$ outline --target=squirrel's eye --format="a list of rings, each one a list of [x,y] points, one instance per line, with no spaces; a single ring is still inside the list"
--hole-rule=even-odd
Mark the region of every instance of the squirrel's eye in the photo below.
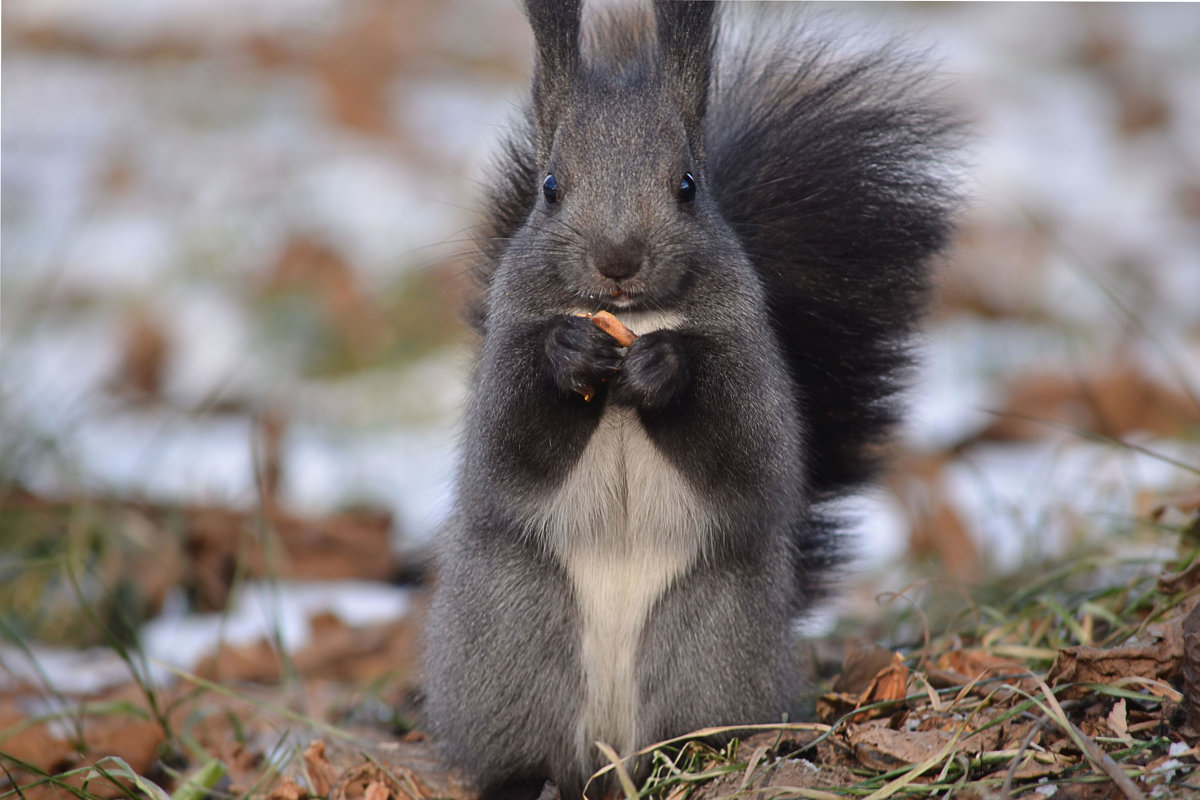
[[[689,202],[694,199],[696,191],[696,185],[695,180],[690,173],[685,173],[680,183],[678,190],[679,199],[684,202]]]
[[[557,202],[557,195],[558,189],[557,182],[553,174],[548,174],[544,181],[542,186],[543,192],[546,202],[552,204]]]

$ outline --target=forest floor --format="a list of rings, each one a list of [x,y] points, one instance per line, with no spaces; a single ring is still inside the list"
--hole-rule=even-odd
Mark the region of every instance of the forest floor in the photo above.
[[[640,788],[627,781],[632,760],[613,762],[626,797],[682,798],[769,797],[1200,797],[1200,548],[1200,485],[1192,493],[1159,498],[1118,548],[1090,550],[1001,581],[966,589],[950,580],[920,581],[880,601],[867,620],[844,619],[835,632],[809,642],[814,694],[813,721],[702,731],[645,749],[653,773]],[[413,587],[410,612],[395,621],[353,627],[326,613],[313,616],[311,644],[291,652],[269,638],[242,645],[223,645],[190,672],[152,663],[130,637],[120,591],[85,600],[87,578],[103,572],[110,586],[185,579],[190,594],[211,604],[266,568],[260,554],[275,547],[279,562],[301,574],[374,571],[386,580],[403,572],[367,544],[382,528],[369,516],[303,521],[267,512],[257,521],[216,509],[188,509],[169,515],[140,503],[54,503],[12,494],[3,501],[9,532],[61,530],[81,549],[58,564],[59,590],[72,594],[82,615],[55,616],[47,610],[57,597],[47,582],[32,591],[37,568],[9,577],[4,599],[39,596],[43,623],[68,619],[120,656],[129,676],[98,691],[74,692],[56,688],[45,672],[0,685],[0,798],[236,798],[370,800],[473,797],[460,777],[440,766],[420,723],[419,628],[426,589]],[[195,567],[172,575],[172,564],[184,563],[161,546],[149,554],[104,553],[98,531],[137,519],[151,536],[177,526]],[[322,563],[332,544],[344,556],[343,565]],[[890,632],[874,641],[845,633]],[[214,531],[243,532],[222,543]]]
[[[451,503],[456,427],[470,358],[455,311],[480,175],[512,110],[527,92],[531,41],[518,4],[451,0],[155,0],[4,0],[2,287],[0,295],[0,800],[202,800],[467,798],[467,787],[438,766],[421,724],[419,649],[429,542]],[[789,797],[1198,797],[1200,493],[1200,146],[1200,16],[1185,4],[847,4],[832,29],[885,31],[942,54],[948,102],[963,107],[977,128],[963,182],[970,199],[925,332],[909,415],[886,483],[848,510],[860,541],[840,598],[805,624],[813,712],[802,721],[686,737],[645,753],[651,777],[622,794],[660,798]]]

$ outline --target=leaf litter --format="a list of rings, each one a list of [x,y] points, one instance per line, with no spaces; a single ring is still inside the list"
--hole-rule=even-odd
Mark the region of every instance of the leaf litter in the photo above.
[[[290,653],[279,635],[221,647],[191,673],[176,670],[172,684],[151,686],[119,620],[155,613],[173,587],[185,586],[195,608],[222,609],[246,575],[394,578],[386,520],[376,513],[298,517],[275,506],[279,433],[254,472],[263,509],[246,512],[188,500],[177,507],[105,498],[54,500],[4,490],[6,548],[20,520],[65,539],[92,582],[65,583],[40,555],[5,560],[0,607],[78,644],[119,643],[136,681],[87,693],[58,690],[46,676],[9,680],[0,662],[0,800],[51,797],[255,798],[259,799],[469,797],[462,780],[441,770],[419,724],[418,619],[355,627],[329,615],[311,618],[314,644]],[[1114,553],[1097,551],[1045,574],[1024,573],[1014,585],[979,589],[959,614],[938,613],[930,592],[912,591],[913,604],[931,619],[914,630],[911,612],[871,624],[874,641],[833,660],[818,657],[814,722],[713,731],[647,749],[653,774],[636,792],[655,798],[796,797],[1195,797],[1196,738],[1200,735],[1200,559],[1189,556],[1113,571]],[[969,518],[945,486],[945,460],[975,442],[1005,444],[1044,437],[1049,424],[1131,442],[1146,432],[1194,442],[1195,408],[1122,350],[1115,358],[1031,372],[1026,353],[996,419],[921,465],[924,481],[907,511],[921,534],[910,554],[929,556],[965,583],[978,580],[985,562]],[[436,288],[421,290],[399,315],[363,281],[346,248],[306,232],[338,227],[306,218],[278,232],[279,255],[251,287],[233,286],[233,297],[247,296],[290,345],[296,315],[324,334],[300,359],[312,374],[339,374],[385,361],[419,338],[398,326],[400,318],[445,337],[450,328],[435,318],[446,306]],[[1115,215],[1100,205],[1101,228],[1059,224],[1054,207],[1035,211],[1039,225],[1005,215],[976,224],[964,238],[957,296],[943,297],[942,314],[1041,324],[1075,317],[1034,295],[1065,232],[1134,265],[1126,281],[1136,288],[1170,278],[1161,251],[1131,252],[1108,229],[1159,231],[1141,215]],[[330,97],[324,112],[346,128],[428,155],[398,131],[384,74],[413,55],[426,27],[398,24],[386,0],[368,0],[347,11],[332,39],[307,46],[261,32],[230,47],[280,74],[310,64]],[[108,390],[123,401],[148,407],[181,402],[171,385],[190,340],[207,339],[216,325],[180,329],[163,309],[133,306]],[[15,13],[14,44],[80,56],[98,48],[106,60],[153,64],[155,74],[177,60],[202,58],[205,46],[186,37],[110,52],[92,32],[53,38],[53,26],[30,32],[28,5]],[[1188,114],[1169,112],[1170,82],[1112,81],[1123,136],[1180,135]],[[1172,497],[1148,496],[1143,519],[1186,552],[1200,545],[1200,486]],[[1100,38],[1085,27],[1082,39],[1051,31],[1055,39],[1094,45],[1086,55],[1110,75],[1139,52],[1136,25],[1119,25]],[[1171,151],[1163,184],[1194,222],[1200,191]],[[139,192],[147,164],[118,162],[105,174],[105,200]],[[198,413],[245,413],[252,402],[237,396],[220,404],[184,402]],[[390,254],[408,245],[388,237],[353,236]],[[300,150],[300,169],[329,160],[327,150]],[[524,66],[483,60],[483,71],[524,74]],[[60,325],[79,310],[65,303],[47,310]],[[1038,168],[1036,147],[1024,146],[1018,168]],[[259,208],[262,174],[243,168]],[[436,4],[418,2],[408,14],[433,18]],[[107,283],[98,299],[130,307]],[[236,32],[249,15],[215,15]],[[1198,342],[1193,302],[1180,303],[1190,313],[1192,350]],[[20,651],[25,631],[0,631]],[[1071,186],[1060,171],[1046,170],[1048,183]],[[38,202],[39,208],[71,208],[70,202]],[[1187,72],[1171,66],[1169,79],[1187,81]],[[134,19],[111,17],[124,34]],[[405,31],[402,43],[388,41],[387,31]],[[94,584],[122,590],[92,595]],[[265,523],[277,539],[255,536]],[[351,217],[372,218],[357,204]]]
[[[814,700],[815,721],[704,730],[642,751],[652,770],[637,796],[665,799],[891,797],[1200,797],[1196,744],[1200,739],[1200,571],[1194,553],[1176,560],[1121,565],[1116,557],[1081,560],[1039,576],[1029,576],[1005,603],[976,602],[912,644],[851,645]],[[137,781],[150,781],[166,795],[198,791],[195,778],[210,762],[208,796],[306,800],[406,800],[472,797],[464,780],[440,767],[433,744],[420,729],[420,698],[415,659],[396,654],[416,651],[418,619],[358,629],[327,616],[313,621],[322,631],[309,648],[283,656],[268,640],[240,648],[223,647],[199,674],[179,673],[175,685],[156,689],[154,703],[134,684],[49,705],[36,686],[0,690],[0,760],[5,770],[0,800],[59,797],[102,798],[156,794]],[[1192,504],[1163,499],[1193,517],[1200,513]],[[629,775],[631,764],[613,755],[611,767]],[[400,663],[404,674],[378,679]]]

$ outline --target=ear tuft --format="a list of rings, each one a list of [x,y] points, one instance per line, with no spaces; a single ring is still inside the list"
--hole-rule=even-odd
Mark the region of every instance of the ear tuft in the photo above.
[[[702,149],[703,120],[706,110],[713,56],[716,26],[716,3],[698,0],[655,0],[654,6],[665,89],[683,118],[685,128],[695,148]]]
[[[533,104],[537,133],[537,146],[539,161],[543,163],[548,158],[554,132],[566,108],[580,66],[580,36],[582,0],[525,0],[525,10],[535,37],[536,57],[533,84]]]

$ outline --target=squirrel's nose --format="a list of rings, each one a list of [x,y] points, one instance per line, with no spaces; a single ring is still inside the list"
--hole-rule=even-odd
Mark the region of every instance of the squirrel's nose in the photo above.
[[[596,243],[593,248],[593,260],[596,270],[602,275],[615,281],[631,277],[641,269],[645,255],[646,248],[644,240],[638,237],[628,237],[621,241],[604,240]]]

